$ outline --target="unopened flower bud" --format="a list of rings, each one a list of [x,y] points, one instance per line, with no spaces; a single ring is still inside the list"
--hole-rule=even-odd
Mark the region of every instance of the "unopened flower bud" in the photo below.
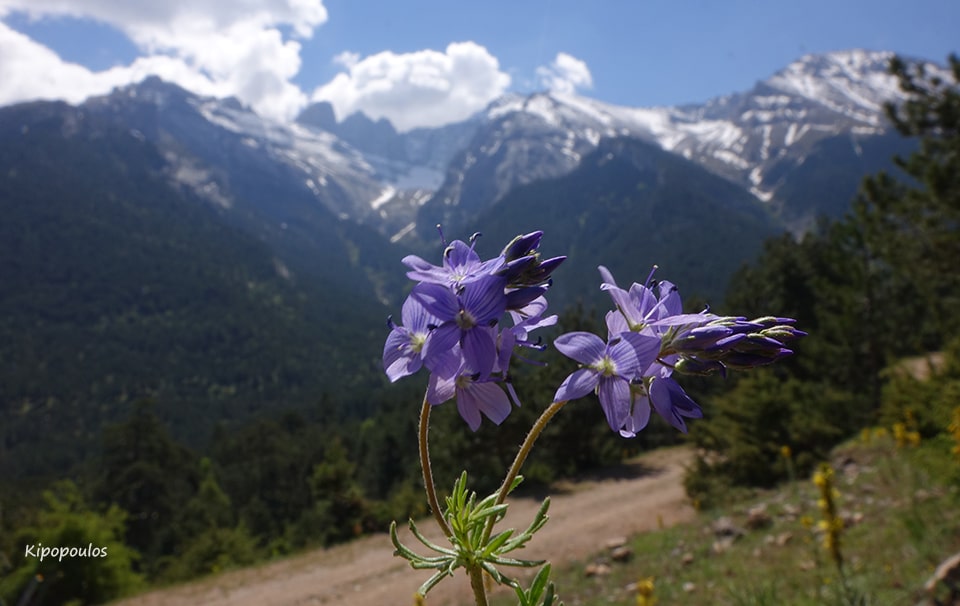
[[[747,369],[772,363],[781,358],[794,353],[790,349],[780,348],[775,351],[765,352],[762,354],[734,351],[723,356],[722,361],[727,368],[740,369]]]
[[[760,334],[777,340],[781,342],[807,336],[806,332],[796,329],[791,326],[778,325],[767,329],[762,330]]]
[[[519,235],[505,246],[501,254],[508,263],[521,258],[535,254],[540,244],[544,232],[538,230],[525,235]]]
[[[675,363],[674,370],[679,373],[691,375],[705,376],[718,372],[725,377],[725,368],[721,362],[714,360],[706,360],[698,358],[688,357],[681,357],[681,359]]]

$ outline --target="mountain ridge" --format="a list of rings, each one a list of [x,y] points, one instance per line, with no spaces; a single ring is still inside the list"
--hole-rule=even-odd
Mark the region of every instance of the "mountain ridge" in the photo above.
[[[575,94],[538,92],[527,95],[507,93],[469,119],[441,127],[414,129],[400,134],[386,118],[373,121],[359,111],[338,121],[329,102],[309,104],[292,124],[265,121],[234,99],[197,98],[191,103],[210,121],[283,160],[301,177],[312,195],[342,219],[362,223],[397,242],[404,241],[417,248],[432,235],[436,222],[457,228],[518,185],[566,174],[605,137],[633,136],[682,156],[745,188],[761,203],[788,210],[785,222],[797,232],[811,224],[815,215],[778,196],[785,172],[801,166],[820,140],[849,133],[854,144],[888,133],[882,103],[903,98],[886,66],[893,52],[853,50],[803,56],[745,91],[711,98],[704,102],[673,107],[633,107],[613,105]],[[117,90],[101,99],[119,98],[144,83]],[[198,173],[187,165],[180,174],[195,177]],[[198,184],[215,197],[218,190]],[[928,69],[941,69],[927,61]]]
[[[846,133],[863,140],[888,132],[882,104],[904,98],[885,67],[894,53],[851,50],[821,55],[807,55],[745,91],[711,99],[703,104],[652,108],[615,106],[573,94],[537,93],[529,96],[507,95],[489,105],[485,113],[486,122],[469,146],[452,163],[444,183],[424,207],[419,221],[422,231],[434,222],[459,222],[461,213],[469,215],[473,208],[496,200],[513,187],[539,178],[559,176],[573,169],[586,151],[595,148],[602,137],[634,136],[691,160],[748,190],[759,202],[783,205],[776,195],[782,182],[770,174],[786,160],[800,167],[819,140]],[[528,160],[516,162],[508,169],[481,170],[492,152]],[[468,193],[475,187],[493,200],[472,199]],[[797,224],[809,224],[813,217],[802,215],[789,220]],[[504,145],[514,147],[509,153],[501,150]],[[526,146],[524,137],[535,143]],[[931,62],[927,69],[939,69]],[[456,208],[465,205],[467,213]]]

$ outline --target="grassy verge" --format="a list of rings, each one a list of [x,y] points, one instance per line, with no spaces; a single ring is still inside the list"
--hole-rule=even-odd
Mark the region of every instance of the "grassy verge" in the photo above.
[[[872,436],[840,447],[832,454],[833,486],[843,528],[839,533],[839,552],[825,550],[819,489],[809,478],[786,484],[773,491],[757,492],[735,503],[701,515],[696,522],[633,537],[627,544],[633,555],[624,562],[615,562],[610,550],[600,551],[590,560],[555,571],[554,577],[566,606],[638,605],[638,583],[653,577],[656,603],[722,606],[855,604],[862,605],[916,604],[923,596],[923,585],[940,562],[960,549],[960,497],[958,493],[960,465],[945,438],[899,448],[889,436]],[[597,563],[606,565],[592,568],[601,572],[587,577],[586,569]],[[498,605],[510,604],[506,597]]]

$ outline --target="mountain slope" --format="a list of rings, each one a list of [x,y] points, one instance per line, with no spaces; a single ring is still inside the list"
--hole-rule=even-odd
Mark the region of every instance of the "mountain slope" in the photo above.
[[[160,149],[167,163],[169,178],[217,208],[223,218],[269,244],[295,275],[304,272],[323,280],[335,279],[348,288],[367,293],[372,283],[380,286],[373,295],[385,303],[391,298],[390,277],[382,271],[381,259],[393,249],[374,229],[362,226],[372,213],[369,201],[380,194],[380,184],[361,156],[331,135],[265,121],[231,100],[223,101],[198,97],[180,88],[151,77],[140,84],[115,91],[109,96],[92,99],[82,106],[85,111],[131,129]],[[354,271],[330,271],[330,259],[347,259]]]
[[[446,167],[459,151],[466,146],[480,125],[480,120],[474,119],[434,128],[419,128],[399,134],[385,118],[374,122],[359,111],[337,123],[332,106],[326,102],[318,102],[306,107],[297,118],[297,123],[309,129],[330,133],[361,153],[382,184],[381,192],[369,205],[376,216],[370,221],[381,233],[400,240],[413,229],[419,207],[442,183]]]
[[[578,168],[568,175],[515,188],[478,219],[473,228],[483,233],[482,243],[501,243],[520,233],[543,228],[545,255],[567,254],[570,259],[556,272],[550,300],[555,309],[578,300],[608,306],[599,288],[598,264],[607,266],[624,285],[643,281],[655,263],[660,267],[656,278],[674,281],[686,296],[697,295],[716,302],[722,296],[729,275],[743,262],[754,257],[766,237],[779,231],[779,227],[748,193],[691,162],[634,138],[603,139],[595,151],[584,157]]]
[[[849,211],[864,176],[890,169],[893,165],[892,158],[897,155],[906,157],[916,149],[916,142],[895,133],[861,136],[850,132],[823,138],[812,145],[808,153],[801,158],[788,156],[769,165],[765,178],[777,191],[775,202],[779,217],[792,232],[801,233],[811,228],[817,217],[839,218]]]
[[[119,419],[133,398],[152,395],[180,438],[197,444],[218,420],[239,419],[270,407],[311,405],[333,392],[349,399],[351,386],[365,384],[377,375],[376,357],[385,310],[369,292],[348,289],[355,283],[350,258],[341,258],[343,279],[327,270],[330,281],[315,280],[309,271],[295,276],[268,242],[223,217],[223,210],[171,179],[166,153],[129,127],[89,111],[49,102],[0,108],[0,221],[0,258],[4,259],[0,296],[0,415],[0,467],[2,475],[25,476],[69,468],[97,446],[102,424]],[[323,266],[337,268],[332,257],[313,260],[317,277]]]

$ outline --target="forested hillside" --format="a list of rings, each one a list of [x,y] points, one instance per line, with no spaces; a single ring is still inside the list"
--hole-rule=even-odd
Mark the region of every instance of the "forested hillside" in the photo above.
[[[345,297],[310,276],[296,274],[262,241],[221,218],[213,207],[170,182],[157,148],[114,124],[61,104],[35,104],[3,109],[0,114],[0,162],[7,174],[0,182],[0,258],[5,259],[0,297],[0,357],[4,358],[0,468],[4,478],[38,477],[68,468],[97,451],[102,425],[124,419],[132,401],[145,396],[157,400],[158,415],[175,421],[171,431],[190,445],[207,444],[214,421],[239,420],[271,408],[316,403],[336,392],[343,411],[363,398],[352,387],[368,384],[377,373],[378,326],[388,310],[372,297]]]

